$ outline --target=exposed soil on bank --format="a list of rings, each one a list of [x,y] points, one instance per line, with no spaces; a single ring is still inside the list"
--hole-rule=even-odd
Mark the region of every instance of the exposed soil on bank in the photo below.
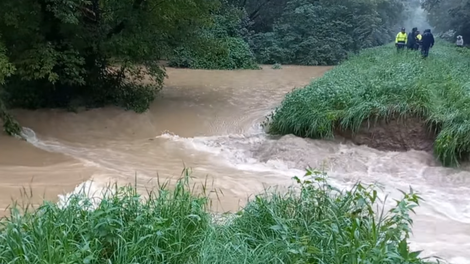
[[[412,250],[425,250],[422,255],[435,255],[448,259],[455,259],[450,263],[461,264],[470,258],[470,163],[463,163],[460,169],[441,167],[431,154],[424,151],[387,152],[367,147],[378,142],[387,149],[394,149],[379,140],[391,141],[397,129],[408,135],[415,133],[417,140],[409,139],[395,149],[420,148],[418,142],[424,138],[417,129],[401,130],[393,123],[383,127],[379,137],[373,133],[359,142],[356,134],[356,143],[366,145],[358,146],[349,141],[339,145],[340,135],[335,141],[306,139],[292,136],[275,137],[263,134],[258,126],[294,87],[303,87],[330,69],[326,67],[283,66],[279,71],[266,66],[261,71],[218,71],[175,69],[167,69],[169,78],[165,80],[165,87],[147,112],[138,114],[113,107],[100,108],[77,113],[55,110],[12,110],[20,124],[33,130],[37,137],[37,142],[33,144],[0,135],[0,207],[4,208],[14,200],[21,199],[20,190],[32,186],[32,193],[37,195],[31,199],[34,204],[41,202],[43,197],[56,202],[58,195],[73,191],[78,184],[91,179],[97,184],[116,182],[120,184],[136,184],[139,192],[144,193],[159,183],[172,182],[181,176],[182,167],[186,166],[192,169],[192,182],[213,191],[210,195],[213,200],[211,210],[218,213],[237,210],[254,194],[261,193],[266,188],[291,186],[293,176],[303,176],[305,166],[325,170],[330,178],[339,187],[349,185],[359,180],[365,183],[377,183],[384,187],[391,200],[403,196],[398,190],[407,190],[411,185],[424,199],[413,218]],[[375,129],[364,129],[370,133]]]
[[[433,148],[433,144],[436,137],[436,134],[431,131],[422,119],[412,117],[414,118],[399,119],[395,118],[390,120],[372,120],[363,122],[358,132],[353,134],[351,131],[342,131],[339,129],[335,129],[335,134],[341,138],[349,140],[358,145],[366,145],[377,150],[388,151],[400,151],[417,150],[430,152]]]

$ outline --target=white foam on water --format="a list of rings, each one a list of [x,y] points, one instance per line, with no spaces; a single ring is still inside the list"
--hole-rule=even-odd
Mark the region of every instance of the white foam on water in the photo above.
[[[93,180],[94,176],[91,179],[81,183],[71,192],[64,194],[59,194],[58,197],[59,201],[57,203],[60,208],[63,208],[69,205],[70,199],[74,196],[80,196],[83,198],[81,202],[85,209],[92,210],[97,207],[102,199],[107,195],[111,194],[114,190],[106,185],[106,183],[100,182]],[[97,162],[87,159],[81,158],[79,154],[88,151],[85,149],[75,149],[64,145],[59,142],[50,140],[46,141],[40,140],[32,129],[25,127],[22,128],[21,136],[28,142],[38,148],[51,152],[55,152],[65,154],[73,157],[81,161],[85,167],[101,167]],[[91,204],[86,206],[83,203],[85,199],[88,199]]]
[[[451,258],[449,261],[449,263],[454,264],[470,264],[470,260],[460,257],[454,257],[456,258]],[[468,243],[467,246],[469,246]]]
[[[232,135],[213,137],[206,137],[184,138],[174,135],[168,134],[164,134],[158,137],[178,142],[183,144],[187,147],[200,151],[211,153],[225,161],[229,165],[240,170],[260,172],[272,172],[291,177],[294,176],[302,176],[305,172],[304,170],[289,168],[285,161],[278,159],[261,162],[253,158],[247,156],[243,149],[231,148],[230,144],[225,145],[220,143],[221,139],[226,142],[235,141],[243,141],[248,145],[254,145],[259,144],[267,140],[267,136],[262,133],[258,133],[249,136],[245,135]],[[470,198],[466,198],[469,202],[465,206],[457,208],[449,199],[449,193],[433,189],[433,186],[426,186],[426,184],[414,184],[406,180],[398,182],[396,178],[390,178],[390,174],[383,174],[369,171],[366,179],[360,177],[365,175],[357,175],[357,179],[365,183],[373,183],[366,180],[374,177],[381,181],[385,192],[379,193],[379,197],[383,200],[386,195],[390,195],[386,205],[394,205],[394,198],[402,197],[398,189],[408,191],[409,186],[413,186],[413,189],[425,197],[425,204],[431,209],[423,213],[437,219],[446,220],[450,220],[464,224],[470,224]],[[335,177],[342,173],[333,172],[329,174],[329,183],[336,187],[341,189],[351,187],[356,181],[352,180],[348,182]],[[420,250],[428,248],[435,248],[437,242],[429,243],[420,243],[416,242],[411,239],[410,243],[412,248],[416,250]],[[467,258],[456,256],[448,259],[448,263],[459,264],[470,264],[470,260]],[[427,250],[426,255],[431,256],[435,253],[431,250]],[[417,181],[424,176],[420,174],[416,178]],[[466,247],[470,245],[458,245]],[[468,189],[463,186],[462,189]]]
[[[113,189],[107,189],[105,185],[97,183],[92,180],[87,181],[80,184],[71,192],[64,195],[58,195],[59,200],[57,203],[59,208],[63,208],[67,207],[70,203],[72,197],[80,197],[80,204],[82,208],[88,210],[92,210],[96,209],[101,201],[105,196],[110,194],[110,191],[112,194]],[[92,204],[85,205],[83,201],[87,200]]]
[[[226,164],[236,169],[240,170],[258,172],[271,172],[292,177],[296,176],[300,177],[305,174],[305,170],[293,169],[288,167],[285,162],[279,159],[270,160],[265,163],[260,162],[252,157],[248,157],[245,153],[246,149],[235,148],[219,143],[220,140],[228,142],[231,141],[240,141],[249,146],[263,143],[266,139],[266,135],[262,132],[249,135],[237,134],[232,134],[220,136],[186,138],[168,133],[165,133],[155,138],[162,138],[183,144],[185,147],[191,149],[212,154],[218,157]]]
[[[199,152],[210,153],[216,161],[242,171],[263,172],[268,172],[289,177],[297,176],[301,178],[306,171],[288,165],[286,161],[278,158],[272,159],[262,162],[248,155],[246,151],[251,147],[262,144],[268,140],[268,136],[258,129],[254,129],[253,134],[241,135],[237,134],[218,136],[186,138],[166,133],[156,137],[182,144],[185,148]],[[367,171],[365,180],[360,172],[349,173],[350,180],[341,179],[342,172],[329,172],[329,183],[340,189],[347,188],[354,184],[356,178],[366,183],[367,179],[379,178],[385,188],[383,193],[378,193],[382,201],[387,194],[391,196],[387,204],[391,205],[396,197],[401,195],[396,188],[401,188],[407,191],[410,185],[425,196],[426,210],[421,214],[431,216],[437,220],[451,220],[463,224],[470,224],[470,197],[461,198],[468,200],[467,204],[458,208],[453,204],[445,191],[436,190],[425,182],[420,183],[424,177],[421,173],[426,169],[422,168],[416,177],[416,183],[410,182],[410,179],[398,180],[390,177],[390,173],[385,174],[374,171]],[[86,193],[88,197],[95,201],[94,206],[98,204],[104,193],[105,185],[90,180],[77,186],[73,192],[59,196],[59,206],[66,206],[68,200],[74,194],[81,194]],[[42,149],[50,151],[72,154],[76,152],[87,151],[81,149],[73,150],[54,141],[42,141],[37,138],[35,133],[30,129],[24,128],[24,135],[28,142]],[[434,250],[440,242],[418,243],[411,239],[411,247],[417,250],[426,249],[426,256],[435,254]],[[448,258],[449,263],[458,264],[470,264],[470,259],[459,256]],[[96,163],[88,160],[82,160],[90,166],[100,166]],[[345,151],[351,155],[355,155],[354,151],[347,152],[346,148],[340,145],[340,151]],[[470,250],[470,245],[458,245],[462,247],[468,246]],[[304,154],[299,152],[299,156]]]

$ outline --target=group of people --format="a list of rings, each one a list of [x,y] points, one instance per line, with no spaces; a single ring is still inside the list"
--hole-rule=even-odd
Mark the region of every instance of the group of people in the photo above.
[[[434,37],[430,29],[425,29],[422,35],[419,30],[415,26],[412,31],[407,34],[404,27],[397,35],[395,41],[395,45],[398,51],[405,49],[405,46],[409,50],[421,50],[422,57],[424,58],[428,57],[430,48],[432,48],[434,44]]]

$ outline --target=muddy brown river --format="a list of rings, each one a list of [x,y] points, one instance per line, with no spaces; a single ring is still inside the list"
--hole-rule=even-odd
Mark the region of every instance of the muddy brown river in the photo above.
[[[464,164],[459,170],[440,167],[430,154],[419,151],[397,152],[383,152],[362,146],[286,136],[273,139],[264,133],[260,125],[266,115],[281,102],[285,94],[294,88],[303,86],[327,71],[329,67],[312,67],[286,66],[280,70],[274,70],[267,66],[261,71],[216,71],[169,69],[165,88],[147,113],[139,114],[111,107],[75,113],[53,110],[29,111],[15,109],[14,114],[24,127],[28,143],[0,134],[0,208],[6,208],[12,199],[36,203],[44,197],[56,201],[64,195],[84,186],[96,190],[110,182],[127,183],[136,181],[140,190],[156,185],[156,180],[178,179],[184,165],[193,169],[194,182],[207,182],[221,194],[212,205],[214,211],[233,211],[243,204],[249,196],[261,192],[267,186],[287,186],[293,184],[291,177],[302,173],[305,166],[322,167],[329,173],[333,184],[343,187],[351,185],[358,180],[368,183],[377,182],[384,186],[384,192],[392,197],[400,197],[399,189],[408,190],[410,186],[421,194],[425,200],[414,217],[412,245],[414,249],[424,249],[424,255],[437,255],[455,264],[470,263],[470,164]],[[26,187],[28,195],[22,194],[21,187]]]

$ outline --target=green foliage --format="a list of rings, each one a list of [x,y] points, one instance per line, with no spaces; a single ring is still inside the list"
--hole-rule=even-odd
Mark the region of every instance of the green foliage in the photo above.
[[[282,69],[282,65],[278,63],[274,64],[273,63],[272,69]]]
[[[189,191],[188,177],[178,183],[173,191],[162,189],[157,192],[150,192],[147,199],[142,200],[133,187],[110,188],[102,201],[94,208],[93,200],[87,197],[84,192],[71,197],[63,209],[55,204],[47,202],[35,211],[28,211],[22,216],[17,208],[13,208],[11,218],[1,221],[0,252],[1,263],[44,263],[123,263],[190,263],[200,249],[200,242],[209,228],[209,214],[204,210],[207,198],[192,196]]]
[[[8,112],[2,100],[0,98],[0,119],[3,123],[3,129],[6,134],[13,136],[20,136],[21,128],[19,124]]]
[[[254,56],[247,42],[242,39],[242,21],[245,16],[245,12],[224,2],[222,7],[217,14],[213,16],[214,21],[212,25],[199,29],[199,38],[196,42],[183,45],[175,50],[175,54],[171,58],[169,65],[173,67],[180,67],[198,69],[258,69],[259,67],[255,61]]]
[[[466,43],[470,38],[470,0],[448,0],[444,1],[436,0],[424,0],[422,4],[423,8],[427,11],[430,24],[434,27],[436,32],[444,33],[449,31],[453,33],[448,38],[453,42],[455,42],[455,35],[462,35]]]
[[[208,50],[204,51],[195,50],[190,48],[182,47],[176,49],[175,54],[170,61],[169,66],[174,67],[179,67],[197,69],[260,69],[256,62],[248,44],[241,37],[233,37],[215,38],[211,36],[204,40],[206,44],[204,47]]]
[[[397,200],[396,206],[385,213],[384,208],[375,207],[381,202],[378,197],[378,189],[374,186],[365,186],[359,183],[347,191],[341,191],[328,184],[326,175],[317,171],[307,170],[306,178],[303,182],[296,177],[300,190],[300,195],[293,190],[286,194],[274,193],[268,193],[256,197],[241,213],[241,217],[235,219],[228,228],[237,235],[237,240],[245,241],[249,250],[255,250],[267,258],[264,263],[399,263],[424,263],[418,258],[419,252],[409,252],[407,241],[410,235],[412,220],[409,215],[418,204],[420,197],[412,191],[406,194],[402,200]],[[234,260],[228,263],[237,263],[235,254],[231,255]],[[219,261],[213,260],[204,263],[213,263]],[[373,210],[379,210],[377,215]],[[229,247],[236,249],[236,245]]]
[[[257,32],[268,32],[272,31],[272,28],[277,19],[281,16],[289,0],[228,0],[228,2],[238,7],[246,10],[247,16],[250,21],[249,25],[247,25],[248,29]]]
[[[335,65],[347,58],[349,52],[357,52],[364,48],[380,45],[390,42],[398,30],[393,21],[401,19],[404,9],[404,4],[399,0],[382,0],[372,1],[366,0],[342,1],[320,0],[316,1],[308,0],[292,0],[287,2],[282,15],[277,19],[272,32],[261,33],[253,36],[253,49],[259,62],[269,64],[277,62],[285,64],[318,65]]]
[[[1,41],[1,34],[0,36],[0,86],[3,86],[4,84],[5,78],[11,76],[12,73],[14,73],[15,69],[11,63],[9,61],[8,56],[7,58],[5,47],[4,47],[2,42]]]
[[[0,119],[3,123],[3,130],[9,135],[20,135],[21,128],[14,118],[8,113],[1,96],[4,92],[3,90],[5,77],[9,77],[16,69],[9,63],[8,58],[5,53],[5,49],[2,43],[0,37]]]
[[[268,120],[270,134],[293,134],[298,136],[316,138],[333,138],[335,129],[357,132],[363,121],[387,118],[398,115],[402,117],[417,116],[428,122],[430,129],[437,128],[437,137],[434,143],[434,154],[443,164],[449,166],[458,164],[460,160],[466,159],[470,151],[470,138],[469,111],[470,97],[468,91],[469,76],[463,73],[467,72],[470,65],[468,59],[469,53],[467,49],[459,49],[444,43],[438,43],[431,51],[430,57],[424,60],[416,53],[397,54],[392,46],[379,47],[366,50],[335,68],[303,89],[298,89],[288,94],[280,106]]]
[[[13,207],[11,217],[2,220],[0,230],[0,262],[5,263],[105,263],[125,264],[132,263],[250,263],[256,264],[274,263],[327,263],[331,264],[360,263],[406,263],[410,264],[425,263],[419,256],[419,252],[410,252],[408,245],[412,222],[410,215],[419,203],[420,197],[411,190],[387,212],[378,206],[382,204],[378,196],[378,189],[374,186],[365,186],[359,183],[349,190],[341,191],[330,186],[325,175],[308,169],[305,181],[297,180],[300,193],[293,190],[287,193],[269,192],[258,196],[236,215],[214,222],[205,209],[209,200],[204,196],[196,196],[190,192],[189,173],[186,169],[184,177],[177,184],[174,190],[170,191],[163,187],[155,192],[151,192],[144,200],[132,187],[114,188],[96,205],[82,193],[72,196],[64,208],[47,202],[37,210],[19,213],[18,207]]]
[[[310,65],[335,65],[347,58],[349,52],[357,52],[364,48],[381,45],[391,41],[400,27],[394,23],[403,19],[407,2],[400,0],[356,0],[352,1],[300,0],[288,0],[274,1],[270,0],[256,1],[227,0],[222,2],[222,9],[214,17],[214,24],[200,31],[201,40],[196,44],[188,46],[183,46],[176,50],[175,55],[171,60],[170,66],[179,67],[215,69],[255,68],[250,50],[240,39],[246,40],[256,57],[256,61],[263,64],[272,64],[276,63]],[[232,56],[237,56],[236,61],[246,61],[245,65],[233,61]],[[202,51],[199,47],[205,47]]]
[[[0,31],[2,35],[1,43],[5,45],[5,54],[15,71],[5,81],[3,98],[7,107],[37,108],[42,107],[68,107],[72,105],[84,105],[90,107],[114,104],[140,112],[147,108],[157,92],[162,88],[165,72],[156,64],[159,60],[169,55],[175,46],[195,38],[194,30],[210,22],[211,13],[217,8],[218,0],[192,0],[158,1],[128,0],[124,1],[110,0],[101,1],[95,0],[33,0],[6,0],[0,2]],[[118,70],[110,63],[111,59],[117,60],[119,64]],[[143,73],[147,74],[148,81],[142,82]],[[5,70],[0,63],[1,71]]]

